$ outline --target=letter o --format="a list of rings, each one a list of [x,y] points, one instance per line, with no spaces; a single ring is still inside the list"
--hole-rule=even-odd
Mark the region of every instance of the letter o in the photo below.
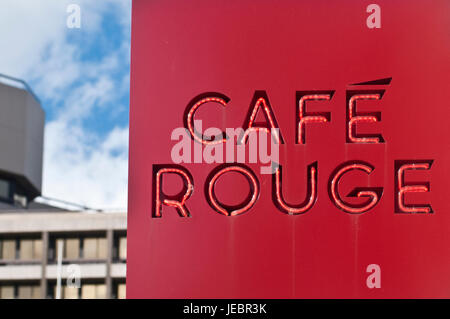
[[[216,168],[208,177],[205,184],[205,196],[210,206],[217,212],[226,216],[234,216],[242,214],[251,209],[258,199],[260,191],[258,179],[250,168],[244,165],[238,164],[225,164]],[[247,180],[249,184],[250,190],[249,196],[240,204],[233,206],[220,203],[215,194],[215,187],[216,183],[220,177],[229,172],[236,172],[244,176]]]

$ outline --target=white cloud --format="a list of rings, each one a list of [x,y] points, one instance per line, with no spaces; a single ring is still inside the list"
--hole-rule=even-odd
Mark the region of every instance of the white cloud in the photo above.
[[[0,72],[22,78],[33,83],[34,88],[43,99],[57,102],[58,107],[53,118],[46,126],[44,162],[43,195],[98,208],[126,208],[127,188],[128,127],[115,127],[102,139],[99,134],[83,127],[83,120],[88,119],[96,108],[104,108],[114,104],[111,114],[124,107],[113,103],[128,90],[129,74],[117,78],[117,70],[123,67],[129,59],[129,39],[131,0],[104,0],[100,1],[84,0],[73,1],[65,0],[2,0],[0,7],[0,44],[2,51],[0,62]],[[68,35],[70,30],[66,28],[67,8],[68,3],[78,3],[82,11],[82,31],[92,38],[92,42],[102,32],[100,22],[105,13],[114,12],[123,30],[124,40],[120,49],[112,52],[95,62],[83,60],[80,56],[80,48],[74,43],[70,43]]]
[[[96,208],[124,209],[127,198],[127,160],[128,128],[115,128],[105,140],[97,143],[95,136],[90,135],[76,127],[71,127],[65,122],[56,121],[47,125],[47,136],[46,140],[47,146],[45,173],[46,178],[51,182],[47,184],[45,191],[48,196],[69,201]],[[88,146],[92,144],[97,146]]]

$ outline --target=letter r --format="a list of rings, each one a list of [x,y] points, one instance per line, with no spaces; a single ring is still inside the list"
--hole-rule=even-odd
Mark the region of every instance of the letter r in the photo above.
[[[170,164],[166,165],[153,165],[153,186],[152,217],[157,218],[162,217],[162,206],[164,205],[175,208],[181,217],[190,217],[189,211],[185,204],[188,198],[192,195],[194,186],[191,174],[183,167],[179,165],[173,165]],[[173,195],[166,195],[163,191],[163,176],[167,174],[175,174],[182,178],[183,182],[183,188],[180,193]]]

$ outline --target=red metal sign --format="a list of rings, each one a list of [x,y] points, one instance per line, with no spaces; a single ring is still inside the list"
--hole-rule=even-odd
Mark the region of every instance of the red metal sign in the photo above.
[[[450,1],[326,1],[206,1],[157,1],[135,0],[133,6],[131,94],[127,293],[129,298],[393,298],[450,297],[450,206],[448,196],[450,172],[450,104],[450,34]]]

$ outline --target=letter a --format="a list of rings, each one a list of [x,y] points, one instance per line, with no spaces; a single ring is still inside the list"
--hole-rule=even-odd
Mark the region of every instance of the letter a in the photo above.
[[[370,4],[367,8],[366,13],[371,13],[366,20],[367,26],[370,29],[377,28],[381,28],[381,10],[379,5],[375,4]]]
[[[77,29],[81,28],[81,9],[79,5],[75,4],[70,4],[67,8],[66,12],[70,14],[69,15],[67,19],[67,27],[70,29],[77,28]]]
[[[372,273],[367,277],[366,284],[369,289],[377,288],[381,288],[381,269],[379,265],[375,264],[371,264],[367,266],[366,272],[368,273]]]

